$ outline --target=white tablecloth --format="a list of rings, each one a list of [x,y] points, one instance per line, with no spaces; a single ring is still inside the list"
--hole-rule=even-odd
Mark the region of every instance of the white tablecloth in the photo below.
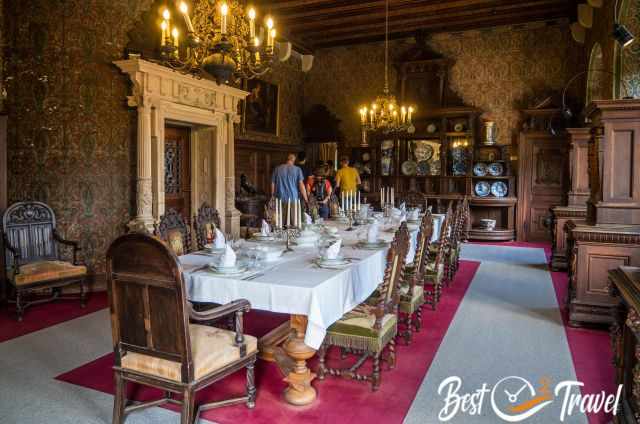
[[[219,277],[207,270],[191,271],[212,261],[212,257],[196,254],[191,254],[180,257],[184,270],[188,298],[193,301],[225,304],[237,299],[247,299],[255,309],[307,316],[308,324],[304,342],[312,348],[318,349],[323,341],[328,327],[371,295],[383,278],[386,258],[386,249],[372,251],[352,248],[358,239],[366,238],[366,227],[362,226],[362,231],[340,232],[343,242],[342,254],[347,258],[356,258],[350,266],[342,270],[322,269],[316,267],[311,261],[318,256],[316,247],[304,248],[294,247],[295,251],[286,253],[278,263],[266,265],[263,275],[251,280]],[[394,232],[381,231],[380,236],[388,241],[392,240]],[[411,240],[411,248],[415,252],[417,230],[413,230]]]

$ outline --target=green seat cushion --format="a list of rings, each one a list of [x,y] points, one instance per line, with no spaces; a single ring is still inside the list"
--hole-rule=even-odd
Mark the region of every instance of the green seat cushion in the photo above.
[[[330,345],[369,351],[370,352],[380,352],[384,347],[397,333],[397,318],[395,314],[387,314],[383,317],[381,327],[378,331],[374,327],[376,319],[373,314],[365,315],[359,315],[347,313],[339,320],[330,326],[327,332],[325,342]]]
[[[409,286],[403,287],[404,293],[401,288],[401,298],[399,306],[399,310],[404,313],[413,314],[421,305],[425,303],[424,296],[424,287],[417,285],[413,287],[413,292],[411,296],[409,296]]]

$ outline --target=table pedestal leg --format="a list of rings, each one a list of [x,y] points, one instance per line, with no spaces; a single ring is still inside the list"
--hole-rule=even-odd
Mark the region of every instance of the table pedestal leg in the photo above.
[[[294,360],[293,368],[288,367],[285,380],[290,386],[284,391],[284,396],[288,403],[295,405],[306,405],[312,403],[316,398],[316,391],[311,385],[311,381],[317,376],[307,366],[306,361],[314,356],[316,351],[305,344],[304,340],[307,324],[307,316],[291,315],[291,326],[293,330],[288,340],[283,344],[283,348],[288,357]]]

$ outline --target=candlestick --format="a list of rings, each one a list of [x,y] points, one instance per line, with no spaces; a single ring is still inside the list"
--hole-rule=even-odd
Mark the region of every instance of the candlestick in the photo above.
[[[223,35],[227,33],[227,22],[228,6],[226,3],[222,3],[220,10],[221,14],[221,34],[224,34]]]
[[[287,227],[291,226],[290,225],[291,219],[290,221],[291,215],[290,213],[291,209],[291,200],[289,199],[287,199]]]

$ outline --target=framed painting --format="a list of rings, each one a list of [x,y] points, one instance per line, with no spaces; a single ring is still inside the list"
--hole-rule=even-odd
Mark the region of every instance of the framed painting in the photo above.
[[[243,88],[250,93],[244,102],[243,113],[243,132],[257,133],[274,136],[278,136],[279,132],[279,89],[278,85],[257,79],[244,80]]]

